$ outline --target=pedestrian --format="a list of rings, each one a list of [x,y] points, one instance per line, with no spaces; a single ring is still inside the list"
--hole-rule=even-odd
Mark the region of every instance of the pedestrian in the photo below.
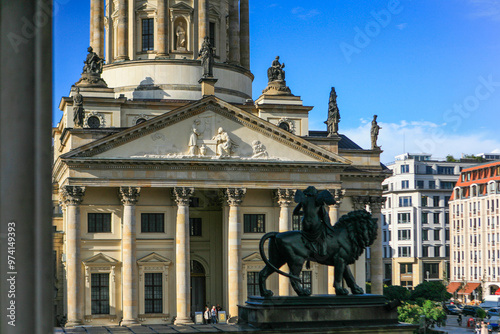
[[[462,316],[463,315],[459,314],[457,320],[459,326],[463,325],[462,324]]]
[[[212,322],[214,324],[218,323],[217,322],[217,311],[215,307],[216,306],[212,306],[211,312]]]
[[[220,304],[217,304],[216,308],[217,312],[217,316],[221,310],[222,312],[222,306],[221,308]]]
[[[205,324],[210,324],[211,317],[211,313],[209,308],[207,305],[204,312],[204,318]]]

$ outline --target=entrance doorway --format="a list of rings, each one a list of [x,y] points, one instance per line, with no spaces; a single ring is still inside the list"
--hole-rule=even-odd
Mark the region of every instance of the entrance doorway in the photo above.
[[[205,310],[206,298],[206,279],[205,270],[201,263],[193,259],[191,262],[191,315],[194,316],[196,312],[202,312]]]

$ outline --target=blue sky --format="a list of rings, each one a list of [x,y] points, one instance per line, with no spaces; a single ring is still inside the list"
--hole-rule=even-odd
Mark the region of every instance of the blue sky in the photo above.
[[[267,83],[266,71],[277,54],[285,64],[287,83],[293,94],[301,96],[305,105],[314,106],[310,114],[310,130],[324,130],[330,89],[335,85],[341,117],[340,130],[364,148],[370,148],[369,124],[373,115],[377,113],[381,130],[379,140],[383,150],[382,162],[393,161],[394,155],[406,152],[426,152],[443,159],[448,153],[458,157],[463,153],[500,152],[500,137],[498,131],[500,119],[500,43],[497,36],[500,31],[500,0],[378,0],[278,1],[250,0],[251,44],[251,69],[255,76],[252,98],[257,99]],[[89,1],[55,0],[54,31],[54,126],[62,116],[58,108],[61,97],[69,94],[70,86],[79,79],[89,42]]]

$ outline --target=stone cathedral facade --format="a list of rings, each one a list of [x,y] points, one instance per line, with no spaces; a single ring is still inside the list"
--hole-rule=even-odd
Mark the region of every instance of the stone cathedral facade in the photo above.
[[[258,252],[258,242],[265,232],[300,229],[300,217],[292,215],[294,191],[312,185],[332,192],[338,202],[328,209],[333,222],[352,209],[366,208],[379,217],[382,203],[381,184],[387,173],[380,163],[380,148],[363,149],[338,132],[338,109],[335,101],[329,102],[336,120],[328,116],[329,131],[310,131],[308,127],[309,108],[287,87],[278,58],[269,69],[270,83],[254,101],[250,65],[248,0],[91,0],[91,47],[82,78],[71,89],[70,96],[61,98],[62,119],[53,130],[54,149],[53,178],[55,259],[57,264],[55,310],[59,318],[65,318],[66,326],[154,323],[192,324],[194,312],[203,311],[205,306],[220,304],[230,318],[238,317],[237,305],[243,305],[248,295],[259,293],[257,277],[264,264]],[[333,269],[314,264],[302,274],[302,281],[316,294],[333,293]],[[382,250],[380,236],[371,249],[370,274],[374,293],[382,293]],[[213,48],[213,77],[204,79],[199,54],[206,36]],[[292,295],[287,279],[272,275],[268,285],[281,295]],[[364,257],[352,268],[358,282],[363,287],[367,272]]]

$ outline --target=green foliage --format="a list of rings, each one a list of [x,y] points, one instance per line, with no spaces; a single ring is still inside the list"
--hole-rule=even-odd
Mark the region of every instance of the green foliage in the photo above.
[[[383,295],[392,301],[393,300],[408,301],[410,297],[410,291],[406,288],[400,286],[394,285],[393,286],[385,287],[383,291]]]
[[[422,298],[425,300],[429,300],[437,302],[443,302],[448,300],[453,296],[447,292],[446,287],[439,281],[430,281],[428,282],[424,282],[416,286],[414,290],[412,291],[410,299],[416,301]],[[418,304],[422,304],[422,300],[421,302]]]
[[[483,162],[486,160],[482,157],[480,157],[473,155],[464,155],[463,159],[473,159],[479,162]]]
[[[440,327],[441,325],[445,323],[447,317],[445,312],[442,307],[427,299],[421,306],[414,304],[408,303],[404,303],[402,306],[398,307],[398,321],[413,324],[419,324],[420,318],[423,315],[425,318],[425,325],[427,329],[432,328],[436,326]]]
[[[459,161],[455,159],[453,155],[447,155],[446,157],[446,161],[449,162],[457,162]]]
[[[476,311],[477,316],[482,320],[486,317],[486,311],[484,309],[480,308],[479,307]]]

